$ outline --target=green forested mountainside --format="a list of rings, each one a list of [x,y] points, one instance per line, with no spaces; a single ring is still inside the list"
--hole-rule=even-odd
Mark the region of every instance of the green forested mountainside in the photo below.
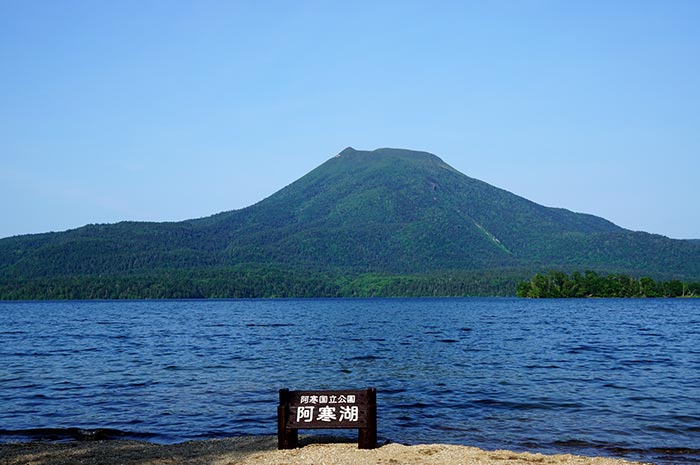
[[[0,240],[0,281],[3,297],[33,294],[24,290],[37,289],[38,283],[73,283],[76,289],[99,281],[107,291],[118,282],[146,277],[167,287],[173,275],[191,276],[189,297],[197,294],[193,283],[209,273],[243,281],[257,280],[255,296],[279,294],[262,290],[281,285],[281,295],[332,295],[324,290],[299,291],[297,276],[313,276],[325,288],[339,289],[338,295],[352,294],[343,281],[365,277],[392,276],[392,283],[401,282],[404,294],[411,295],[409,283],[439,282],[439,276],[469,275],[477,283],[477,272],[502,272],[513,278],[496,293],[491,283],[471,294],[515,293],[515,283],[537,271],[585,269],[667,279],[698,279],[700,275],[700,241],[675,240],[657,235],[628,231],[600,217],[540,205],[460,173],[433,154],[397,149],[360,151],[348,148],[290,185],[250,207],[193,220],[169,223],[127,222],[105,225],[90,225],[70,231],[13,237]],[[237,296],[236,290],[206,292],[207,296]],[[420,291],[432,296],[440,286]]]

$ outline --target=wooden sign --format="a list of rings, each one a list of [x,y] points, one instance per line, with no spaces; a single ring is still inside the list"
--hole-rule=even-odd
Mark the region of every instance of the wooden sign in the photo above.
[[[278,449],[290,449],[298,447],[298,429],[358,429],[358,448],[363,449],[372,449],[376,447],[377,437],[376,414],[376,389],[371,388],[364,390],[291,391],[284,389],[279,390],[280,402],[278,408]]]

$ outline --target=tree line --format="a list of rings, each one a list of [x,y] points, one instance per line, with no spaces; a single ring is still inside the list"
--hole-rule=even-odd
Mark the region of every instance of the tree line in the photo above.
[[[364,273],[360,274],[279,268],[251,265],[242,267],[192,270],[163,270],[153,273],[107,276],[70,276],[50,278],[22,279],[0,278],[0,300],[151,299],[248,298],[370,297],[493,296],[512,296],[516,284],[523,276],[523,272],[462,272],[410,274]]]
[[[29,279],[0,277],[0,300],[155,299],[250,298],[372,297],[451,297],[474,296],[514,296],[534,298],[589,297],[700,297],[700,283],[688,283],[677,280],[659,281],[647,277],[636,278],[621,274],[600,275],[592,271],[574,272],[570,275],[557,271],[536,274],[528,280],[522,280],[532,272],[515,269],[503,269],[488,271],[457,271],[416,274],[363,273],[355,274],[332,271],[294,269],[248,265],[247,266],[192,270],[162,270],[150,273],[106,276],[87,275]]]
[[[682,297],[700,297],[700,282],[683,282],[679,280],[657,281],[649,277],[634,278],[624,274],[616,274],[600,275],[592,271],[587,271],[583,273],[576,271],[569,275],[559,271],[551,271],[545,274],[537,273],[530,280],[522,281],[517,284],[517,293],[518,297],[537,298],[570,298],[593,297],[631,298]]]

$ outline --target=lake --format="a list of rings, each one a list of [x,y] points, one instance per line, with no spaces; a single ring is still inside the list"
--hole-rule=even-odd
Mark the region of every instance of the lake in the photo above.
[[[490,449],[616,456],[659,463],[699,463],[700,455],[700,299],[638,299],[530,300],[511,298],[446,298],[442,299],[308,299],[252,300],[0,302],[0,442],[27,440],[64,440],[101,429],[106,436],[134,438],[163,443],[246,434],[276,434],[276,409],[279,389],[341,389],[377,387],[379,440],[406,443],[455,443]]]

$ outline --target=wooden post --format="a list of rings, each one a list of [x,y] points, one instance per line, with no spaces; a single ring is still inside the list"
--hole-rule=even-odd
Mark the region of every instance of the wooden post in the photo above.
[[[367,391],[367,401],[368,405],[367,416],[367,424],[366,428],[360,428],[358,432],[358,449],[374,449],[377,445],[377,435],[376,392],[376,388],[369,388]]]
[[[290,408],[289,404],[290,400],[289,389],[279,389],[278,423],[278,449],[293,449],[298,447],[298,429],[287,429],[287,425],[290,413]]]

